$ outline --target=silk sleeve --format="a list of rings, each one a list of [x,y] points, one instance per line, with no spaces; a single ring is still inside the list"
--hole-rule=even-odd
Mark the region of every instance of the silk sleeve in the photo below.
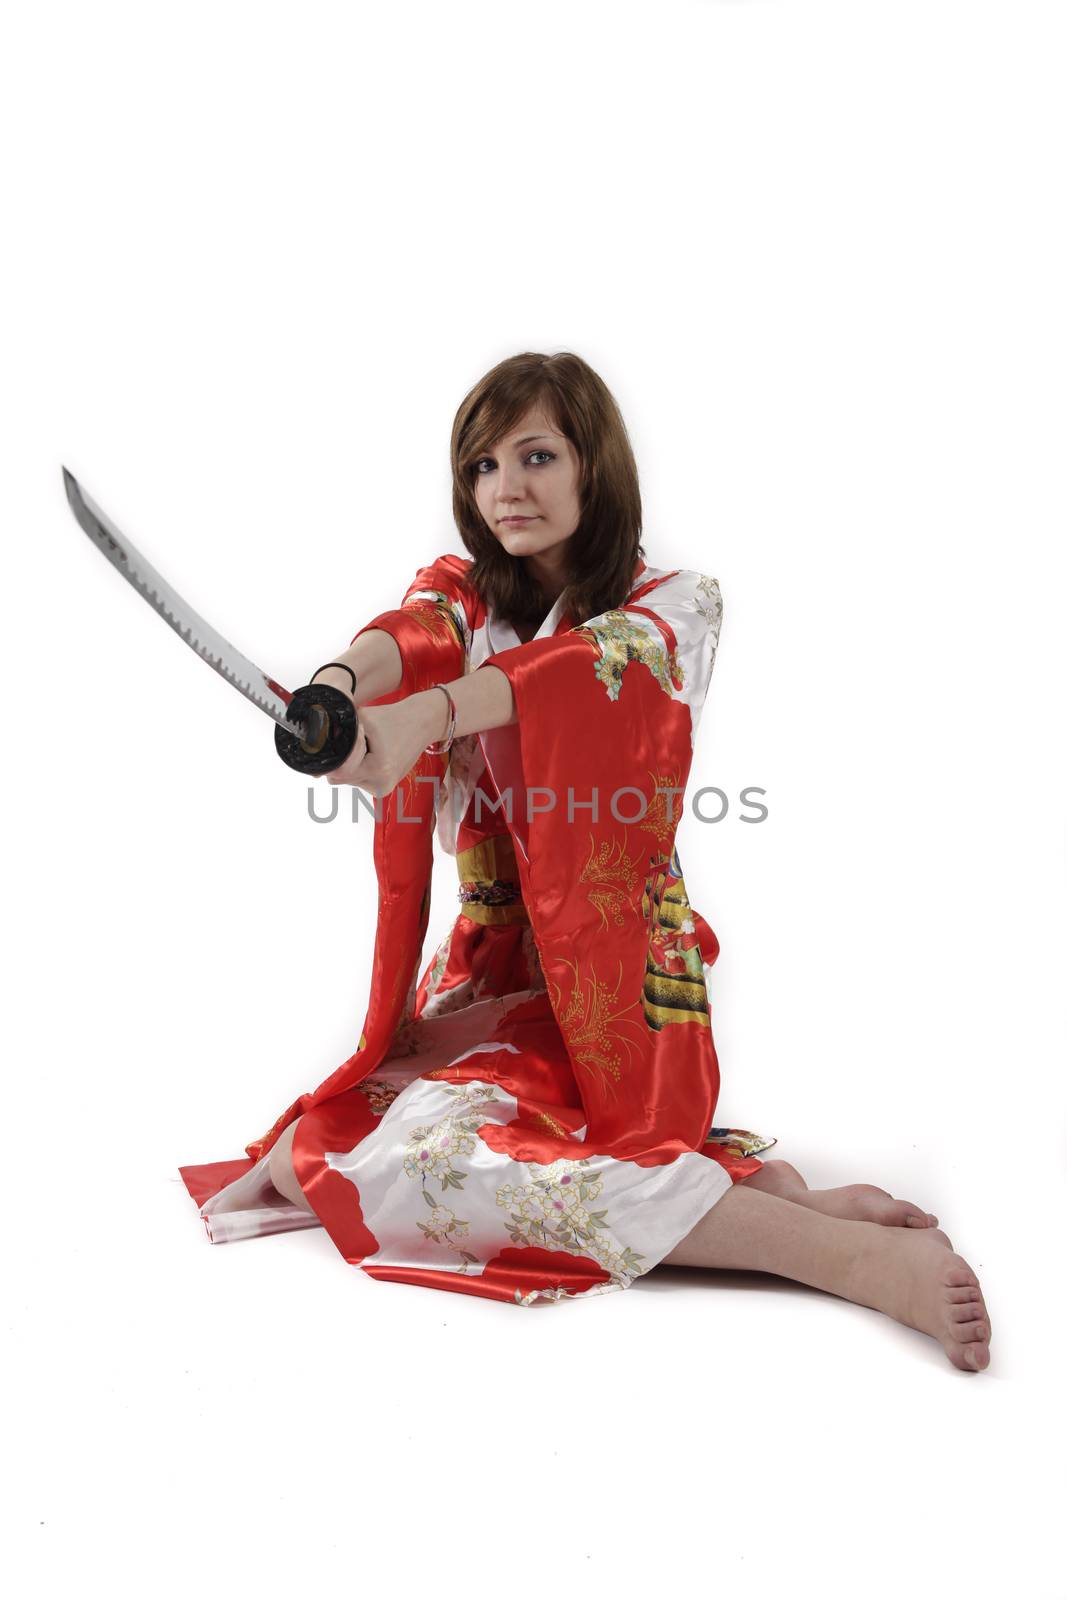
[[[509,781],[519,773],[525,786],[567,785],[567,770],[586,765],[583,750],[597,749],[598,791],[606,801],[617,786],[631,783],[646,758],[671,767],[684,785],[715,661],[722,616],[722,596],[716,579],[691,571],[679,571],[637,603],[604,613],[569,631],[496,652],[485,660],[507,674],[513,693],[517,723],[483,738],[483,743],[495,748]]]
[[[442,681],[447,682],[463,675],[470,652],[475,601],[464,576],[468,562],[454,555],[444,555],[419,570],[403,597],[400,607],[380,613],[359,629],[353,640],[371,629],[386,630],[396,641],[402,658],[402,678],[397,690],[384,700],[402,699]]]
[[[516,858],[556,1017],[566,1041],[587,1116],[590,1147],[654,1163],[701,1144],[713,1114],[719,1084],[703,965],[715,953],[700,948],[710,931],[689,906],[674,846],[698,723],[713,669],[721,617],[721,599],[715,579],[680,570],[635,603],[597,616],[570,631],[501,651],[488,658],[511,682],[517,722],[480,737],[497,790],[517,775],[510,799]],[[684,970],[680,991],[671,973]]]

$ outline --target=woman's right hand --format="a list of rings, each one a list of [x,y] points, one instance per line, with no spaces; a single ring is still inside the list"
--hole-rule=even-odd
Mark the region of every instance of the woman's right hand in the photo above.
[[[443,696],[433,691],[424,691],[389,705],[363,708],[359,714],[359,727],[355,746],[343,765],[325,774],[330,784],[350,784],[377,798],[387,796],[412,770],[429,743],[444,737],[449,719],[449,708]]]

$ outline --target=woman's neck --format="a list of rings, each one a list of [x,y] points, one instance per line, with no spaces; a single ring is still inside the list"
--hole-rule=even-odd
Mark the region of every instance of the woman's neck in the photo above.
[[[523,558],[525,569],[539,585],[551,608],[569,582],[569,576],[563,558],[562,552],[544,552],[539,555],[528,556]]]

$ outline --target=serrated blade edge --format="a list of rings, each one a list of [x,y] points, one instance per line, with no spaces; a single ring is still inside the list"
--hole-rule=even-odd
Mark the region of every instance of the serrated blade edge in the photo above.
[[[75,518],[92,543],[148,603],[195,652],[239,692],[296,737],[305,736],[305,723],[289,721],[286,710],[292,694],[229,643],[173,588],[87,494],[64,465],[63,474],[67,498]]]

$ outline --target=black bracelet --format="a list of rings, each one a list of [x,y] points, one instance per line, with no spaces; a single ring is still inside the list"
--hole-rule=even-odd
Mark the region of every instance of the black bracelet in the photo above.
[[[337,662],[333,662],[325,664],[317,669],[308,682],[313,682],[318,672],[326,669],[326,667],[333,667],[346,671],[350,674],[352,681],[352,693],[354,694],[356,690],[356,676],[352,668],[346,664]]]

